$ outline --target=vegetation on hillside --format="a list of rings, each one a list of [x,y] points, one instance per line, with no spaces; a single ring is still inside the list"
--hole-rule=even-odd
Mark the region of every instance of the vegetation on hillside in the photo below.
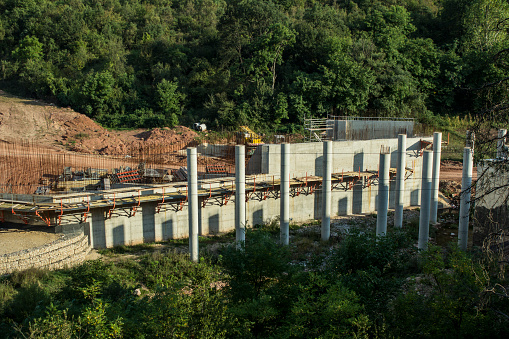
[[[407,230],[392,230],[387,237],[377,239],[373,232],[375,219],[368,216],[350,232],[334,234],[330,242],[322,243],[318,227],[293,228],[291,246],[282,246],[277,242],[278,230],[273,226],[247,232],[245,245],[236,246],[233,234],[202,240],[202,258],[200,263],[190,262],[187,255],[151,249],[151,245],[117,248],[102,252],[112,260],[94,260],[74,268],[54,272],[34,270],[16,273],[0,280],[0,333],[7,338],[335,338],[407,337],[416,338],[505,338],[509,330],[509,300],[506,267],[493,251],[465,253],[453,245],[443,248],[432,246],[425,253],[417,253],[414,246],[417,233],[413,223],[406,225]],[[185,242],[170,241],[177,249]],[[127,251],[129,258],[122,259],[121,254]]]
[[[425,122],[435,122],[433,116],[477,112],[506,98],[505,81],[509,75],[507,64],[509,6],[505,0],[333,0],[32,0],[0,0],[0,88],[34,97],[48,99],[86,114],[108,127],[151,127],[204,122],[215,128],[247,124],[289,131],[302,124],[304,117],[323,117],[328,114],[415,117]]]

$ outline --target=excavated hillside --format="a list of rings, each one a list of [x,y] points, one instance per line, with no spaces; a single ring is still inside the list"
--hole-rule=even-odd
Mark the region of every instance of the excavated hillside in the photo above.
[[[86,116],[76,112],[69,108],[63,108],[36,100],[19,98],[0,90],[0,141],[11,142],[29,141],[35,142],[40,146],[56,149],[64,149],[87,154],[100,154],[104,155],[119,154],[135,147],[156,145],[161,146],[182,144],[183,148],[197,137],[197,133],[181,125],[174,129],[164,128],[158,128],[151,130],[144,130],[112,131],[104,128]]]

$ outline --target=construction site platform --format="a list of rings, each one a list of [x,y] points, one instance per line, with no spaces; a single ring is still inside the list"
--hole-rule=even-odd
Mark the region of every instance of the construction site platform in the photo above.
[[[15,194],[11,200],[5,199],[0,199],[0,221],[3,222],[5,213],[9,213],[16,216],[26,223],[30,216],[35,216],[44,221],[46,225],[51,226],[59,225],[65,215],[80,215],[80,221],[85,221],[91,210],[100,209],[107,209],[106,218],[110,217],[119,210],[123,210],[127,215],[133,215],[141,204],[150,202],[157,203],[157,212],[171,209],[178,212],[187,204],[188,198],[187,182],[176,182],[171,184],[155,185],[148,187],[134,187],[115,190],[83,192],[76,198],[76,194],[68,196],[64,195],[52,197],[53,202],[20,201],[15,199]],[[225,205],[235,193],[235,177],[226,177],[225,178],[200,180],[198,194],[201,203],[204,207],[208,204],[216,204]],[[255,199],[279,198],[281,182],[281,178],[274,176],[263,175],[259,176],[246,176],[245,190],[246,194],[246,200]],[[367,187],[378,184],[378,171],[350,171],[346,172],[333,173],[331,177],[332,189],[349,190],[355,185],[361,185]],[[290,178],[290,194],[293,196],[301,194],[312,194],[321,188],[323,178],[319,176],[307,176]],[[395,176],[396,168],[390,168],[390,178]],[[405,179],[409,177],[413,170],[407,167]],[[81,199],[79,202],[67,202],[75,199]]]

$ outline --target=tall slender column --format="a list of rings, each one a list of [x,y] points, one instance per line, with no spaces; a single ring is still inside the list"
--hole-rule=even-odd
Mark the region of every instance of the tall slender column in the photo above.
[[[187,149],[187,160],[188,182],[188,211],[189,233],[189,247],[190,257],[192,261],[198,262],[199,258],[198,229],[198,207],[199,209],[197,186],[198,186],[197,167],[197,151],[195,147]]]
[[[378,196],[377,213],[377,217],[376,236],[385,236],[387,232],[387,219],[389,200],[389,183],[390,161],[390,147],[384,148],[381,152],[379,160],[379,177]]]
[[[280,204],[280,240],[283,245],[289,245],[289,222],[290,220],[289,213],[290,185],[290,144],[284,143],[281,146],[281,178],[280,191],[281,195]]]
[[[435,132],[433,138],[433,162],[432,185],[432,191],[430,219],[430,223],[433,224],[437,223],[438,209],[439,180],[440,174],[441,147],[442,137],[442,133],[438,132]]]
[[[398,137],[398,155],[397,164],[396,185],[395,208],[395,217],[394,226],[401,229],[403,222],[403,212],[405,192],[405,182],[406,160],[406,134],[399,134]]]
[[[428,245],[429,233],[430,207],[431,200],[432,178],[432,161],[433,151],[425,150],[423,154],[422,180],[421,189],[421,195],[420,218],[419,226],[418,249],[422,250],[426,250]]]
[[[460,197],[459,225],[458,236],[458,244],[461,250],[466,250],[468,243],[469,212],[470,208],[471,190],[472,179],[473,163],[473,156],[471,148],[465,147],[464,149],[463,160],[462,183]]]
[[[235,148],[235,179],[236,177],[235,186],[235,218],[236,240],[237,242],[241,242],[245,241],[246,215],[245,187],[245,145],[237,145]]]
[[[322,203],[322,216],[321,233],[321,237],[322,241],[328,241],[330,237],[331,209],[331,198],[332,194],[331,189],[332,161],[332,155],[333,141],[323,141],[323,161],[324,159],[323,168],[322,191],[323,200]]]

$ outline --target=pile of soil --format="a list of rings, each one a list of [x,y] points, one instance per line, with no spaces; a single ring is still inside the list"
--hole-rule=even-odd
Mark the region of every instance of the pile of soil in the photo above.
[[[0,90],[0,140],[11,142],[23,140],[34,140],[40,146],[70,150],[81,153],[90,154],[112,155],[127,154],[133,150],[143,148],[176,146],[180,149],[185,148],[196,139],[197,133],[186,127],[178,126],[174,129],[164,128],[158,128],[151,130],[139,129],[135,130],[111,131],[104,128],[85,115],[75,112],[69,108],[64,108],[34,100],[15,97]]]

